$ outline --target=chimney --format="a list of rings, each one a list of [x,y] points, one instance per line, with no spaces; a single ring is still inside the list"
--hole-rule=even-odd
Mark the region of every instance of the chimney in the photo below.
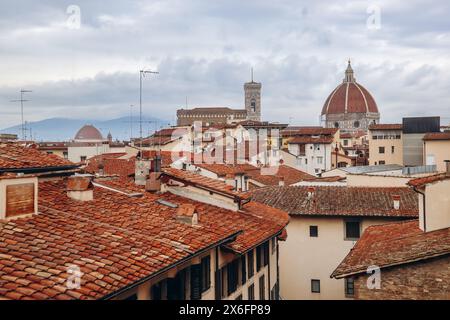
[[[279,177],[279,186],[285,186],[285,184],[284,177]]]
[[[400,206],[400,199],[401,199],[400,195],[392,195],[393,202],[393,206],[395,210],[399,210]]]
[[[75,175],[69,177],[67,183],[67,195],[72,199],[79,201],[89,201],[93,200],[93,192],[92,175]]]
[[[176,214],[176,218],[177,220],[187,224],[193,225],[197,225],[199,222],[199,216],[194,205],[190,204],[183,204],[178,207]]]
[[[161,190],[161,179],[160,181],[161,173],[159,172],[152,172],[149,174],[149,178],[146,182],[145,186],[145,190],[149,192],[157,192]]]
[[[313,197],[315,190],[315,188],[311,186],[309,188],[308,186],[307,193],[307,198],[310,199]]]
[[[161,156],[159,152],[158,152],[155,157],[154,160],[154,172],[159,173],[161,172]]]
[[[136,159],[135,164],[135,184],[145,186],[150,170],[151,163],[150,160],[138,159]]]

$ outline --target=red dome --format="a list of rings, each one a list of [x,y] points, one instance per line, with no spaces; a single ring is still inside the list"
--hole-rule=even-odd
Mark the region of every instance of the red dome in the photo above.
[[[378,107],[372,95],[361,85],[356,82],[353,76],[353,71],[349,63],[348,67],[346,71],[346,76],[342,84],[341,84],[330,94],[326,100],[322,110],[322,115],[327,114],[354,113],[378,113]]]
[[[79,130],[75,136],[74,140],[99,140],[99,141],[103,140],[103,138],[99,130],[93,126],[91,125],[85,125]]]

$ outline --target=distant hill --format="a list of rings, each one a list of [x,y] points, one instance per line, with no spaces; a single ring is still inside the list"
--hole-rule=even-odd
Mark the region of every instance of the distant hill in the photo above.
[[[78,130],[85,124],[92,124],[100,130],[105,138],[110,131],[114,140],[128,140],[130,137],[131,128],[130,123],[130,117],[115,118],[117,119],[105,120],[80,119],[54,118],[33,122],[27,123],[27,129],[30,129],[34,139],[38,141],[65,141],[73,138]],[[155,129],[169,125],[170,121],[149,117],[143,117],[143,135],[145,136],[152,133]],[[21,125],[16,125],[0,130],[0,133],[9,133],[21,135]],[[133,117],[133,137],[139,137],[139,117]],[[28,139],[30,135],[30,130],[26,130]]]

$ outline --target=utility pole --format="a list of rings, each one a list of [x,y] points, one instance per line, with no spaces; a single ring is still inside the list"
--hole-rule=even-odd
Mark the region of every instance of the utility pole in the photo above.
[[[11,102],[20,102],[21,110],[21,126],[22,140],[26,141],[26,136],[24,119],[24,115],[23,102],[26,102],[30,100],[25,100],[23,96],[24,96],[24,93],[28,93],[33,91],[29,90],[21,89],[20,92],[20,99],[15,100],[11,100]]]
[[[143,137],[142,124],[142,80],[144,76],[145,78],[145,74],[159,74],[159,72],[157,72],[149,70],[140,70],[140,101],[139,99],[140,107],[140,114],[139,118],[140,126],[140,148],[142,152],[142,141]]]

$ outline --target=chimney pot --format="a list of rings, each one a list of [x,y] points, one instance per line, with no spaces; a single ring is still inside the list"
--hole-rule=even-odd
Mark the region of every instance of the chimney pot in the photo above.
[[[308,199],[311,199],[313,197],[315,190],[315,188],[311,186],[310,187],[309,186],[307,190],[308,192]]]
[[[285,186],[285,184],[284,177],[279,177],[279,186]]]
[[[199,221],[199,216],[194,205],[190,204],[183,204],[179,206],[177,210],[176,215],[177,220],[178,220],[185,223],[193,225],[197,225]]]
[[[93,200],[93,192],[92,175],[75,175],[69,177],[67,183],[67,195],[71,198],[75,200],[82,201],[88,201]]]

